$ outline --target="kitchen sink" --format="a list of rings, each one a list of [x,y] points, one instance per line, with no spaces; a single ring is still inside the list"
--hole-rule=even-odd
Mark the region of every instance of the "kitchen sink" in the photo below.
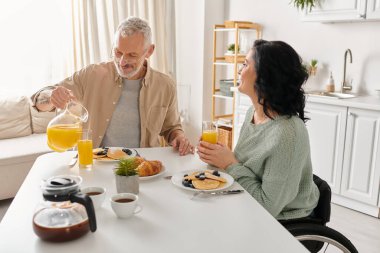
[[[357,95],[356,94],[348,93],[331,92],[319,91],[314,91],[312,92],[308,92],[307,95],[311,96],[322,97],[338,99],[344,99],[357,97]]]

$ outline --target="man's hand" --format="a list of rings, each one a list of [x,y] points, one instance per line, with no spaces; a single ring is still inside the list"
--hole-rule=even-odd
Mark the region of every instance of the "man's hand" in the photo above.
[[[209,164],[221,169],[225,170],[229,165],[233,164],[238,163],[238,161],[235,156],[233,152],[227,147],[223,144],[218,142],[217,144],[211,144],[207,142],[203,141],[200,141],[198,146],[198,150],[197,152],[201,160]]]
[[[194,147],[182,132],[177,132],[172,134],[176,134],[174,138],[174,139],[171,140],[170,144],[173,148],[174,149],[179,151],[179,155],[184,156],[182,155],[190,154],[188,153],[194,154]]]
[[[59,86],[53,90],[50,99],[51,104],[57,108],[61,109],[65,108],[66,105],[71,99],[76,100],[75,96],[72,94],[71,90],[61,86]]]

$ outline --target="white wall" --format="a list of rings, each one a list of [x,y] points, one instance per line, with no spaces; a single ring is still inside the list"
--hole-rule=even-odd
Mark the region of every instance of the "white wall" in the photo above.
[[[332,71],[335,79],[336,88],[340,89],[343,73],[343,65],[344,53],[347,48],[351,49],[353,56],[353,64],[347,64],[347,74],[349,79],[353,78],[353,91],[365,94],[375,94],[374,89],[380,88],[380,21],[374,22],[341,23],[329,24],[301,22],[299,13],[288,0],[268,0],[264,1],[254,0],[226,0],[225,5],[226,11],[226,15],[225,19],[236,20],[245,20],[259,23],[263,25],[263,39],[270,40],[282,40],[290,44],[301,56],[306,61],[310,61],[313,57],[319,60],[319,70],[316,76],[309,79],[305,88],[310,89],[323,89],[327,81],[329,72]]]
[[[195,144],[197,143],[201,132],[201,126],[202,120],[211,119],[211,88],[212,66],[212,53],[213,37],[212,30],[214,24],[223,22],[224,18],[224,1],[218,0],[194,0],[192,1],[184,0],[175,1],[176,23],[176,80],[178,85],[190,85],[190,94],[187,96],[178,96],[179,101],[189,99],[189,114],[186,122],[183,123],[186,133],[190,140]]]

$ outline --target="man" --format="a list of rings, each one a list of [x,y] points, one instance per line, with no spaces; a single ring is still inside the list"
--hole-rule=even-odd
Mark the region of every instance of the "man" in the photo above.
[[[159,135],[164,136],[165,140],[183,155],[194,152],[194,148],[184,134],[180,121],[177,105],[176,87],[174,81],[168,76],[149,67],[147,59],[154,53],[154,45],[151,41],[151,30],[147,22],[135,17],[131,17],[121,22],[115,34],[113,50],[113,62],[93,64],[75,73],[55,86],[46,87],[35,94],[32,98],[37,109],[41,111],[48,111],[58,108],[64,108],[69,99],[78,100],[88,109],[90,117],[85,127],[90,127],[93,131],[93,140],[94,146],[151,147],[159,146]]]

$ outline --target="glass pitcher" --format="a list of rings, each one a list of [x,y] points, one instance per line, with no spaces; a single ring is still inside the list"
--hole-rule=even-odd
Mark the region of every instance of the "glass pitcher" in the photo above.
[[[58,242],[73,240],[84,235],[89,231],[96,232],[96,219],[93,204],[91,198],[85,194],[80,193],[79,187],[82,181],[82,178],[78,176],[68,175],[61,175],[59,176],[55,176],[43,182],[41,188],[43,192],[44,201],[38,205],[38,206],[33,217],[33,227],[34,231],[42,240]]]
[[[86,108],[78,102],[71,101],[66,104],[65,110],[63,110],[55,117],[50,121],[47,127],[47,143],[50,148],[55,151],[59,152],[63,152],[67,150],[76,146],[79,139],[81,135],[82,127],[83,123],[87,122],[88,118],[88,112]]]

